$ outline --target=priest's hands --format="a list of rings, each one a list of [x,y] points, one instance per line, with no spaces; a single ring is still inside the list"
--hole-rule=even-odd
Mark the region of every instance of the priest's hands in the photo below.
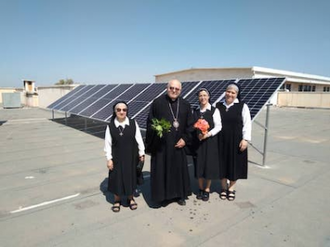
[[[108,160],[107,165],[108,169],[111,171],[112,171],[114,167],[113,166],[113,162],[110,158],[110,160]]]
[[[186,145],[185,141],[181,138],[180,139],[176,144],[175,147],[178,148],[182,148]]]

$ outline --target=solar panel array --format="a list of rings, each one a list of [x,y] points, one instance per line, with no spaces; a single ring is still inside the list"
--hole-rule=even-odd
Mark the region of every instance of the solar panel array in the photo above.
[[[142,84],[119,84],[97,85],[83,85],[79,86],[55,102],[48,106],[49,109],[66,112],[80,116],[107,122],[111,117],[113,112],[112,108],[114,103],[121,100],[127,102],[129,109],[129,116],[135,119],[141,128],[146,128],[146,122],[152,101],[156,98],[166,93],[166,83],[144,83]],[[197,93],[200,88],[206,88],[210,93],[210,102],[214,104],[219,101],[224,101],[225,88],[228,84],[236,82],[240,86],[241,98],[250,108],[251,118],[254,119],[263,107],[284,82],[286,78],[261,78],[257,79],[225,80],[199,81],[189,81],[182,83],[181,97],[185,98],[193,107],[198,107],[198,100]]]

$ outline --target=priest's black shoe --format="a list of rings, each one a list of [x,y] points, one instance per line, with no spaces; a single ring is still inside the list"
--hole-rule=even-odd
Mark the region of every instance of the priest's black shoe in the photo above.
[[[181,198],[176,202],[180,205],[183,206],[187,205],[186,204],[186,203],[185,199]]]

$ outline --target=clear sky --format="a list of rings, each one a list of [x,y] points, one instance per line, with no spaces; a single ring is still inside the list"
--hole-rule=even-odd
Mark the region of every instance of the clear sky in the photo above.
[[[217,67],[241,67],[258,66],[326,76],[330,77],[330,0],[169,0],[0,0],[0,87],[22,87],[22,79],[36,80],[36,86],[52,85],[61,79],[70,78],[79,83],[95,84],[145,82],[154,82],[154,75],[183,69]]]

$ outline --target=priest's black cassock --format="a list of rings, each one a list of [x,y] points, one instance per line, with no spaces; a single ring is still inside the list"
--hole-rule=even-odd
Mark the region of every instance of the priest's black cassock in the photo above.
[[[188,170],[187,159],[184,148],[176,148],[175,146],[181,137],[186,142],[186,146],[191,140],[191,132],[193,129],[193,119],[190,104],[180,96],[174,101],[167,96],[169,95],[163,95],[155,99],[153,103],[152,103],[147,122],[147,131],[146,136],[147,152],[151,152],[151,196],[153,201],[159,202],[179,198],[185,198],[191,194],[190,181]],[[151,127],[152,121],[154,118],[159,120],[163,118],[173,124],[169,133],[165,133],[163,137],[159,138]],[[179,127],[177,128],[173,127],[174,117],[178,117]]]

